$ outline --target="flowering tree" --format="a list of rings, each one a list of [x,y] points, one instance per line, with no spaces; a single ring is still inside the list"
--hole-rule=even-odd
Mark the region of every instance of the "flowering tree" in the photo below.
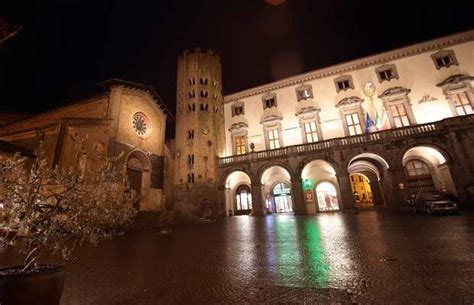
[[[134,192],[128,190],[124,164],[115,159],[110,159],[97,152],[90,154],[84,149],[84,141],[72,131],[71,136],[75,139],[76,145],[73,165],[67,169],[53,168],[48,164],[43,143],[38,149],[33,160],[16,155],[0,164],[0,202],[3,206],[3,219],[0,219],[0,250],[10,248],[24,254],[23,271],[34,266],[42,252],[61,253],[64,259],[69,258],[73,250],[85,242],[95,243],[108,238],[130,225],[136,212],[133,206]]]

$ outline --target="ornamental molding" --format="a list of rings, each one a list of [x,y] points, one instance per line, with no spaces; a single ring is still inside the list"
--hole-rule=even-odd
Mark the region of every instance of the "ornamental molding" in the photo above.
[[[427,93],[425,93],[422,97],[419,102],[419,104],[431,102],[436,101],[439,99],[437,98],[432,96]]]
[[[248,124],[244,122],[236,122],[238,123],[233,123],[228,130],[232,133],[238,133],[244,131],[248,128]]]
[[[322,68],[267,84],[225,96],[224,103],[229,103],[233,101],[261,94],[288,87],[302,84],[309,81],[340,75],[365,68],[380,65],[403,58],[429,52],[435,51],[474,40],[474,30],[468,31],[436,39],[389,51],[355,60],[346,62],[336,65]]]
[[[401,87],[393,87],[384,91],[384,92],[378,97],[382,99],[393,98],[401,96],[407,96],[411,91],[412,90],[407,88]]]
[[[469,75],[460,74],[456,74],[449,77],[437,85],[439,87],[444,87],[452,85],[456,85],[464,83],[469,83],[469,82],[474,80],[474,77]]]
[[[358,104],[361,104],[364,100],[356,96],[352,96],[344,98],[337,103],[335,107],[341,107]]]
[[[299,108],[295,114],[295,116],[300,117],[300,116],[315,115],[321,110],[320,108],[313,106],[306,106],[308,107],[303,107]]]

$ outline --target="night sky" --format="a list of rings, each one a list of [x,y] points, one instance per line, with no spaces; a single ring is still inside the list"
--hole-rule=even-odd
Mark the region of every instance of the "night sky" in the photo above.
[[[103,80],[114,77],[153,85],[174,112],[177,56],[185,49],[201,48],[213,50],[220,55],[223,67],[224,95],[303,72],[425,40],[474,28],[473,11],[460,2],[450,1],[441,4],[431,1],[427,3],[391,1],[377,1],[360,4],[356,1],[342,1],[290,0],[279,6],[270,5],[261,0],[155,1],[88,1],[46,0],[33,2],[4,0],[0,6],[0,15],[8,19],[11,24],[21,24],[25,28],[16,36],[0,46],[0,112],[39,112],[101,91],[94,85]]]

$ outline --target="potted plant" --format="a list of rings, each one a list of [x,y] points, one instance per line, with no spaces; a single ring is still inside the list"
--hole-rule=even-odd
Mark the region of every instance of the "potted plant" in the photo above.
[[[32,305],[39,304],[59,304],[64,282],[64,266],[44,263],[47,259],[59,254],[65,260],[69,259],[74,249],[86,242],[97,243],[114,235],[130,224],[136,212],[133,207],[134,192],[127,192],[124,166],[116,159],[109,159],[99,152],[88,154],[84,148],[83,141],[73,134],[74,138],[79,142],[76,146],[73,164],[69,169],[53,168],[48,164],[42,143],[36,152],[33,160],[16,155],[0,164],[0,208],[3,216],[0,220],[0,250],[21,254],[23,259],[17,266],[0,269],[0,304]]]

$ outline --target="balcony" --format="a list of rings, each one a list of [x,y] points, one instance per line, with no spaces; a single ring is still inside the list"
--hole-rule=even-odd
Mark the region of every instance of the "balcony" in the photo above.
[[[400,128],[385,130],[361,135],[331,139],[312,143],[289,146],[277,149],[253,152],[241,155],[230,156],[218,159],[218,167],[225,167],[243,162],[254,161],[260,161],[298,155],[312,154],[319,151],[330,150],[337,148],[366,145],[371,144],[384,143],[411,138],[415,138],[427,136],[431,136],[460,128],[464,128],[469,125],[474,125],[474,115],[466,115],[464,116],[458,116],[431,123],[421,124]]]

